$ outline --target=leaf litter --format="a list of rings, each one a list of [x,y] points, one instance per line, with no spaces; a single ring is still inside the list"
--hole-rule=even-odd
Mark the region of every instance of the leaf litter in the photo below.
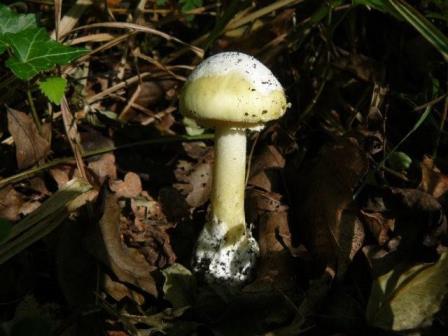
[[[71,28],[62,27],[63,36],[92,50],[81,59],[85,70],[77,72],[81,62],[44,74],[68,78],[61,112],[49,106],[37,89],[32,92],[37,110],[38,123],[24,91],[0,95],[4,122],[0,125],[2,177],[19,176],[0,190],[0,225],[7,219],[6,243],[0,243],[0,256],[8,257],[3,285],[11,291],[0,293],[3,330],[10,332],[34,326],[63,335],[96,334],[119,335],[348,335],[383,331],[421,335],[446,333],[447,313],[446,255],[447,247],[446,217],[447,169],[444,125],[446,81],[442,58],[432,45],[443,54],[443,37],[432,43],[428,31],[440,37],[441,22],[429,25],[407,3],[393,2],[399,11],[381,6],[393,16],[366,9],[365,5],[375,8],[376,1],[349,2],[337,1],[326,4],[290,0],[271,3],[232,0],[225,4],[188,2],[108,2],[108,6],[89,3],[76,17]],[[182,120],[177,110],[177,98],[187,75],[202,59],[204,49],[208,55],[223,50],[240,50],[257,56],[278,75],[292,104],[283,120],[273,123],[249,141],[246,217],[261,248],[255,278],[235,295],[223,295],[200,281],[190,269],[191,254],[207,213],[212,182],[213,148],[211,141],[185,141],[210,132]],[[16,25],[36,25],[35,16],[18,16],[1,6],[0,14],[13,18]],[[33,2],[29,8],[52,20],[53,7]],[[66,193],[75,180],[85,189],[67,205]],[[430,1],[430,5],[412,4],[425,15],[432,10],[444,10],[440,2]],[[36,314],[20,315],[27,304],[33,310],[50,312],[36,319]],[[34,284],[22,280],[17,269],[33,276]],[[186,134],[184,141],[173,142],[167,137]],[[405,27],[428,27],[421,34]],[[144,141],[161,138],[156,145],[142,145]],[[3,31],[0,31],[0,50],[4,49]],[[183,13],[185,3],[193,7],[191,12]],[[16,244],[18,249],[1,249]],[[394,21],[401,14],[404,21]]]

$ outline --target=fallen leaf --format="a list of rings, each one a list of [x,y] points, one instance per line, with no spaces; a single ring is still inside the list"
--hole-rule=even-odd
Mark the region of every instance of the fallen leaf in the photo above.
[[[438,198],[445,194],[448,190],[448,176],[444,175],[435,165],[433,161],[429,156],[425,156],[423,160],[420,165],[422,173],[422,179],[420,184],[420,188],[434,197]]]
[[[274,191],[281,189],[282,181],[279,171],[285,164],[285,160],[275,146],[270,145],[261,147],[260,153],[253,158],[248,183],[249,188],[246,198],[247,218],[249,222],[255,224],[258,230],[258,240],[260,251],[260,255],[254,282],[244,288],[245,292],[254,291],[252,292],[272,290],[274,288],[284,290],[289,290],[295,286],[295,264],[291,252],[292,247],[288,221],[288,209],[282,202],[282,195]]]
[[[111,153],[107,153],[100,156],[99,158],[89,162],[87,167],[94,173],[100,184],[103,184],[106,179],[117,180],[117,171],[115,159],[115,155]]]
[[[88,243],[88,249],[104,263],[109,266],[119,280],[122,282],[130,284],[142,289],[152,295],[157,296],[157,289],[153,278],[150,273],[157,268],[148,263],[143,255],[136,250],[126,246],[122,240],[120,232],[120,225],[121,209],[119,205],[117,196],[113,194],[106,195],[104,213],[99,222],[101,233],[101,240],[102,244],[99,244],[96,237],[92,237]]]
[[[367,157],[354,138],[340,137],[333,143],[324,146],[320,151],[316,159],[304,165],[303,170],[294,174],[299,174],[298,181],[293,192],[298,196],[294,202],[296,209],[297,223],[301,241],[316,258],[317,263],[322,269],[326,268],[330,273],[342,275],[353,257],[361,247],[364,239],[364,233],[362,224],[358,218],[352,202],[354,189],[366,172],[368,167]]]
[[[53,178],[56,182],[58,186],[59,189],[64,187],[75,175],[76,169],[77,168],[72,165],[67,165],[60,165],[54,168],[50,168],[50,173]]]
[[[188,154],[193,158],[197,160],[197,163],[193,163],[183,160],[179,161],[175,171],[176,178],[180,183],[174,184],[174,187],[183,193],[188,204],[193,208],[199,207],[207,202],[210,196],[212,185],[212,172],[213,150],[209,148],[203,148],[199,143],[195,147],[189,146],[185,147]]]
[[[12,221],[17,221],[20,217],[20,210],[25,201],[24,200],[21,194],[16,191],[12,186],[9,185],[4,188],[0,190],[0,217]]]
[[[278,189],[280,180],[276,175],[280,169],[285,166],[285,159],[279,151],[275,146],[270,145],[268,146],[264,146],[261,151],[253,161],[251,167],[250,176],[248,184],[262,189],[266,191],[272,191]],[[273,182],[276,185],[272,185]]]
[[[50,144],[47,139],[40,135],[32,118],[27,114],[8,107],[8,129],[15,142],[16,148],[16,156],[18,168],[23,169],[31,166],[46,157],[50,150]]]
[[[129,198],[136,197],[142,192],[142,186],[140,178],[138,175],[132,172],[128,172],[125,176],[123,181],[119,180],[110,182],[110,186],[111,190],[115,192],[118,197],[125,197]]]
[[[437,313],[441,307],[442,302],[448,293],[448,254],[446,251],[435,264],[418,264],[409,268],[398,266],[388,273],[378,278],[374,281],[366,312],[367,320],[370,325],[389,330],[398,331],[413,330],[415,333],[420,328],[429,326],[432,322],[435,313]]]
[[[194,305],[196,293],[196,280],[191,271],[180,264],[175,263],[161,271],[165,279],[163,287],[164,297],[171,303],[174,308],[180,308]]]
[[[128,298],[140,305],[142,305],[145,301],[144,296],[136,291],[119,282],[112,279],[106,272],[103,276],[103,287],[107,294],[111,296],[115,300],[118,302],[124,299],[124,298]]]

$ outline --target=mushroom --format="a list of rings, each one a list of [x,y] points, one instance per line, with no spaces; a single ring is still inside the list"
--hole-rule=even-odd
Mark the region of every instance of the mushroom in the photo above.
[[[246,130],[261,130],[266,122],[281,117],[287,108],[285,93],[281,85],[269,69],[253,57],[239,52],[225,52],[214,55],[200,63],[187,79],[180,96],[180,111],[186,117],[194,119],[199,125],[215,128],[215,160],[213,174],[213,184],[211,196],[211,211],[197,242],[193,259],[193,270],[204,275],[206,282],[223,284],[229,287],[239,286],[249,280],[259,251],[257,243],[246,226],[244,207],[246,156]]]

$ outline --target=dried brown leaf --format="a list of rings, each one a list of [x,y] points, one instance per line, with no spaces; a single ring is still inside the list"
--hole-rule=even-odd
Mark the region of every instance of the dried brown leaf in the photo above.
[[[276,174],[276,170],[283,168],[285,164],[285,160],[281,154],[276,147],[271,145],[269,146],[265,146],[262,151],[253,162],[251,167],[250,178],[248,184],[255,186],[264,190],[269,191],[275,190],[278,187],[270,185],[274,182],[277,184],[281,182],[278,178],[271,178]]]
[[[8,108],[8,129],[14,140],[16,147],[16,155],[18,168],[23,169],[31,166],[46,157],[50,150],[50,144],[47,139],[40,135],[36,126],[32,118],[27,114],[11,108]]]
[[[135,249],[131,249],[124,244],[121,238],[120,229],[120,224],[121,210],[116,196],[111,194],[107,196],[103,215],[99,223],[100,227],[105,251],[98,250],[99,247],[92,247],[96,253],[112,270],[119,280],[122,282],[134,285],[155,296],[157,295],[157,289],[151,273],[157,268],[152,266],[145,260],[144,256]]]
[[[187,203],[193,208],[199,207],[207,202],[211,193],[212,181],[212,168],[213,152],[210,148],[204,149],[200,146],[195,148],[186,146],[186,151],[199,161],[195,164],[183,160],[179,161],[175,171],[176,178],[180,183],[175,184],[174,187],[182,192],[186,197]]]
[[[110,186],[111,190],[112,190],[116,193],[118,197],[125,197],[129,198],[136,197],[142,192],[142,186],[140,178],[138,175],[132,172],[128,172],[125,176],[123,181],[119,180],[115,181],[111,181]]]
[[[438,198],[445,194],[448,190],[448,176],[444,175],[435,165],[433,161],[430,157],[425,156],[423,160],[420,165],[422,173],[422,179],[420,184],[420,188],[426,192],[430,194],[436,198]]]
[[[70,165],[60,165],[58,166],[50,169],[50,173],[53,178],[56,182],[58,186],[59,189],[63,187],[69,181],[74,177],[76,169],[74,166]]]
[[[12,186],[8,186],[0,190],[0,218],[7,219],[11,221],[15,221],[19,219],[20,211],[25,201],[24,200],[21,194],[16,191]]]
[[[107,153],[102,155],[96,160],[92,161],[88,163],[88,168],[94,173],[100,184],[102,184],[108,177],[112,180],[116,180],[117,176],[117,171],[115,159],[115,155],[111,153]]]
[[[354,138],[338,138],[334,143],[324,146],[314,161],[305,166],[299,178],[296,191],[299,196],[296,202],[300,239],[317,259],[320,266],[332,269],[334,273],[342,274],[353,256],[361,248],[364,237],[363,227],[352,208],[352,199],[353,191],[360,179],[367,171],[367,157]]]

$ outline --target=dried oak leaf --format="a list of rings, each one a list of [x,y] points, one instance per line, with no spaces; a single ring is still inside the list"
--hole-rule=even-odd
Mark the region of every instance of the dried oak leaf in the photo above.
[[[291,238],[288,223],[287,207],[281,203],[281,194],[274,192],[281,184],[281,177],[278,170],[284,166],[285,160],[278,150],[273,146],[268,145],[263,147],[258,155],[254,157],[251,167],[250,178],[248,184],[250,188],[247,194],[247,217],[250,222],[256,224],[258,229],[258,239],[260,251],[260,257],[255,281],[244,290],[247,291],[270,290],[275,283],[275,288],[288,289],[295,285],[294,272],[295,268],[293,259],[291,255]]]
[[[153,200],[144,190],[139,197],[131,199],[131,208],[134,214],[134,222],[130,224],[122,231],[122,235],[129,245],[138,249],[145,257],[149,264],[162,268],[172,264],[176,260],[176,256],[171,246],[170,236],[166,232],[174,226],[169,224],[166,220],[159,203]]]
[[[20,217],[20,213],[22,206],[25,202],[22,195],[15,190],[12,186],[8,186],[0,190],[0,217],[12,221],[17,221]]]
[[[339,137],[332,143],[324,146],[318,154],[317,158],[305,165],[299,174],[295,192],[298,197],[295,201],[298,230],[300,234],[300,240],[315,257],[320,267],[325,267],[330,274],[342,275],[353,257],[362,246],[364,239],[364,232],[362,224],[353,208],[352,199],[354,189],[368,169],[367,157],[356,140],[350,137]]]
[[[285,166],[285,159],[275,146],[270,145],[264,147],[260,154],[254,159],[251,166],[250,177],[248,184],[267,191],[271,191],[276,189],[281,181],[276,175],[278,170]],[[276,185],[272,185],[272,183],[276,183]]]
[[[117,178],[117,171],[115,157],[114,153],[105,153],[105,154],[93,156],[88,159],[88,167],[91,173],[93,172],[95,179],[101,184],[108,178],[115,181]],[[84,151],[89,152],[113,147],[114,143],[111,139],[94,130],[90,130],[87,132],[80,133],[82,147]]]
[[[212,172],[213,150],[200,143],[194,144],[195,145],[189,144],[184,147],[189,155],[198,162],[194,164],[183,160],[179,161],[175,171],[176,178],[180,183],[174,184],[174,187],[182,192],[186,197],[187,203],[193,208],[199,207],[207,202],[211,193],[212,183]]]
[[[75,175],[77,171],[75,166],[73,165],[67,164],[65,165],[60,165],[54,168],[50,168],[50,173],[53,178],[56,182],[58,186],[59,190],[60,189],[66,185]]]
[[[142,186],[140,178],[138,175],[132,172],[128,172],[125,176],[123,181],[119,180],[115,181],[111,181],[110,186],[111,190],[112,190],[116,193],[118,197],[125,197],[129,198],[136,197],[142,192]]]
[[[110,267],[118,279],[122,282],[130,284],[142,289],[152,295],[157,296],[157,290],[154,278],[151,276],[151,272],[157,269],[155,266],[149,264],[146,260],[144,256],[135,249],[127,247],[122,240],[121,236],[120,227],[121,209],[118,203],[118,196],[109,193],[106,197],[104,213],[99,223],[103,245],[102,248],[93,242],[89,244],[94,254],[98,256],[104,263]]]
[[[425,156],[421,163],[422,179],[420,184],[420,188],[424,191],[432,195],[433,197],[438,198],[445,194],[448,190],[448,176],[444,175],[435,165],[433,161],[430,157]]]
[[[29,167],[46,157],[50,150],[50,144],[48,140],[41,135],[40,135],[32,118],[27,114],[11,108],[8,108],[8,129],[15,142],[17,163],[19,169],[23,169]]]
[[[97,159],[88,163],[88,168],[94,173],[100,184],[104,183],[104,182],[108,177],[112,180],[116,180],[117,176],[117,171],[115,159],[115,155],[111,153],[107,153],[102,155]]]

